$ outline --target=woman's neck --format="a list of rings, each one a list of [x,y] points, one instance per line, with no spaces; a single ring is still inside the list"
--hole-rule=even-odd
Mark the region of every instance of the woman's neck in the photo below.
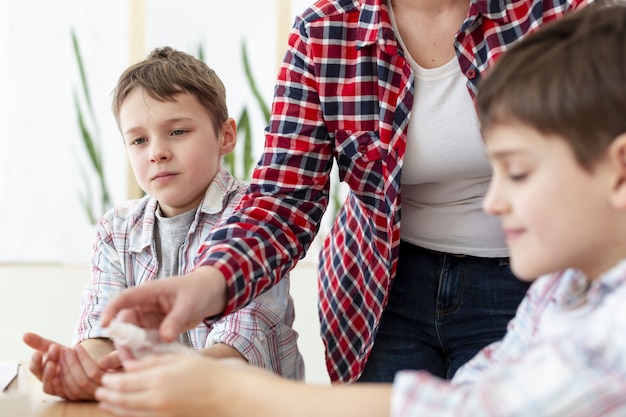
[[[462,9],[466,12],[469,7],[470,0],[390,0],[393,8],[397,10],[410,10],[416,13],[422,14],[425,16],[429,15],[434,16],[445,14],[451,11],[454,13],[455,10]]]
[[[455,35],[459,29],[467,14],[470,0],[390,0],[391,5],[398,30],[409,53],[418,64],[425,68],[434,68],[443,65],[451,60],[455,55],[453,43]]]

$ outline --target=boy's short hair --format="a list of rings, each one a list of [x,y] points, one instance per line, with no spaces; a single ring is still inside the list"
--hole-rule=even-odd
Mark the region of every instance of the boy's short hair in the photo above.
[[[609,144],[619,135],[626,132],[626,1],[614,1],[593,4],[548,24],[513,46],[510,50],[504,53],[480,86],[477,99],[477,106],[482,128],[486,129],[495,124],[508,123],[520,123],[531,126],[544,134],[558,135],[568,141],[579,164],[586,169],[591,169],[596,161],[604,155]]]
[[[113,92],[112,110],[119,126],[119,113],[123,102],[131,91],[136,88],[141,88],[154,99],[163,101],[172,100],[175,95],[185,92],[193,95],[206,109],[210,115],[216,132],[228,117],[225,86],[213,70],[200,60],[184,52],[176,50],[170,47],[162,47],[153,49],[147,58],[127,68],[121,75]]]

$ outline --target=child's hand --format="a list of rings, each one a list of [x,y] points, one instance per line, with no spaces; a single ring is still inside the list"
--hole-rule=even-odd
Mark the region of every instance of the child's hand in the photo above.
[[[101,378],[108,370],[101,368],[98,364],[81,345],[77,345],[72,348],[68,348],[64,349],[61,356],[58,377],[55,381],[54,388],[57,395],[71,401],[93,401],[95,398],[94,394],[96,389],[101,385]]]
[[[120,361],[113,355],[108,358],[104,357],[97,363],[82,346],[78,345],[72,348],[60,344],[33,333],[25,333],[22,340],[29,346],[35,350],[31,358],[29,369],[42,383],[43,391],[48,394],[57,396],[72,401],[93,401],[95,389],[100,386],[102,375],[108,371],[119,367]]]
[[[96,397],[100,402],[100,408],[119,416],[140,415],[166,417],[184,416],[231,415],[259,415],[256,409],[239,409],[240,405],[256,404],[251,397],[257,395],[266,399],[273,393],[284,391],[284,380],[264,370],[247,365],[242,360],[229,358],[218,360],[201,355],[168,354],[150,356],[142,359],[125,362],[125,372],[116,374],[107,374],[103,379],[103,386],[97,390]],[[251,401],[239,401],[240,397]]]
[[[29,346],[35,350],[31,357],[29,368],[32,374],[42,382],[44,392],[53,395],[57,395],[54,389],[53,384],[54,379],[57,378],[60,357],[62,350],[66,347],[51,340],[46,339],[34,333],[25,333],[22,340]]]

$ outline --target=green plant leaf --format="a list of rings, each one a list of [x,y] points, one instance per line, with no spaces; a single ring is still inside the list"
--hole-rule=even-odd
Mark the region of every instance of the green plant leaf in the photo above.
[[[239,177],[247,180],[250,179],[251,173],[251,168],[248,160],[251,159],[252,137],[252,129],[247,108],[244,107],[237,123],[238,127],[238,136],[243,136],[243,150],[242,152],[243,162],[240,167],[242,172],[236,172]]]
[[[245,41],[242,41],[241,49],[245,75],[252,93],[256,100],[258,105],[261,110],[264,117],[265,123],[269,122],[270,118],[270,110],[266,103],[264,99],[261,95],[257,87],[256,82],[253,76],[251,68],[249,62],[247,50],[246,46]]]
[[[99,145],[100,141],[99,127],[92,102],[86,74],[78,41],[75,31],[72,28],[71,33],[73,49],[80,76],[81,91],[87,108],[87,113],[90,117],[90,124],[93,130],[90,130],[86,119],[86,114],[82,106],[76,91],[73,92],[75,110],[82,143],[88,158],[90,165],[96,176],[99,190],[99,195],[96,201],[91,198],[93,189],[89,175],[82,168],[81,170],[84,181],[86,192],[79,195],[81,205],[90,222],[94,224],[102,214],[111,207],[111,200],[109,191],[107,185],[101,153]],[[98,211],[93,207],[99,207]]]
[[[88,156],[92,165],[96,171],[96,173],[100,173],[102,170],[100,159],[93,140],[92,136],[87,127],[85,122],[83,113],[77,98],[74,96],[75,103],[75,107],[77,116],[77,120],[81,135],[82,142]]]
[[[200,60],[204,62],[206,62],[204,58],[204,48],[202,42],[200,42],[198,47],[197,58]]]
[[[96,130],[99,131],[99,128],[97,124],[97,119],[95,115],[95,112],[93,107],[89,87],[88,89],[87,79],[82,57],[79,46],[77,37],[75,32],[72,27],[71,33],[73,49],[74,53],[77,63],[79,71],[82,90],[89,113]]]

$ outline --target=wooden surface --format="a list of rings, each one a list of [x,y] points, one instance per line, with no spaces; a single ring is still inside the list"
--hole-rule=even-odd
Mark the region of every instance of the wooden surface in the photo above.
[[[111,417],[111,415],[100,410],[95,402],[89,403],[76,403],[63,401],[57,398],[45,396],[47,397],[45,399],[43,394],[40,398],[31,398],[31,407],[29,417]]]
[[[19,374],[17,379],[13,381],[6,391],[0,393],[0,416],[5,417],[104,417],[111,417],[111,415],[98,409],[96,402],[67,402],[57,397],[48,395],[43,392],[41,384],[28,370],[25,366],[20,366]]]

